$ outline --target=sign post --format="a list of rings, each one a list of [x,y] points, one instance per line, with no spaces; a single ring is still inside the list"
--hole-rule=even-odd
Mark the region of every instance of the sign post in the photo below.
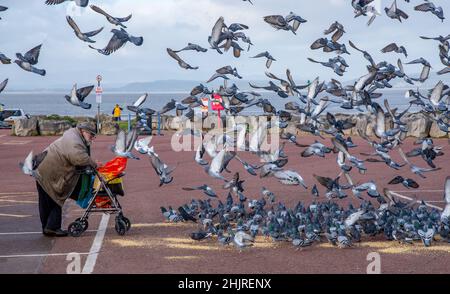
[[[211,106],[213,111],[217,111],[218,115],[218,128],[221,128],[221,120],[220,111],[223,110],[224,110],[222,97],[218,94],[213,93],[212,96],[212,102]]]
[[[103,91],[101,86],[102,76],[100,75],[99,74],[96,78],[97,82],[96,93],[97,113],[97,132],[100,132],[100,127],[101,129],[100,122],[100,106],[102,102],[102,95]]]

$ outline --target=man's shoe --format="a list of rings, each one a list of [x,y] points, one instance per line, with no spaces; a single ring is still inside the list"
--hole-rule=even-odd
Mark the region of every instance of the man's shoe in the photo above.
[[[66,230],[58,229],[56,230],[44,229],[43,233],[45,234],[43,235],[54,237],[63,237],[68,236],[68,232]]]

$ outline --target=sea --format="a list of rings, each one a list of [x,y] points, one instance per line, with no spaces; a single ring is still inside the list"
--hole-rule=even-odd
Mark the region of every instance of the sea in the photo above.
[[[26,114],[33,115],[45,115],[56,114],[62,116],[88,116],[95,117],[99,108],[101,113],[107,114],[111,114],[115,105],[118,104],[123,108],[122,117],[127,117],[129,112],[126,108],[127,105],[131,105],[142,93],[104,93],[100,104],[96,104],[96,97],[94,93],[85,98],[85,102],[92,104],[92,108],[87,110],[72,105],[66,101],[64,97],[67,93],[50,92],[46,93],[40,92],[35,93],[29,92],[4,92],[0,97],[0,103],[5,104],[4,109],[18,108],[22,109]],[[175,93],[150,93],[142,107],[148,107],[157,111],[172,99],[180,101],[190,95],[186,92],[179,92]],[[383,95],[381,98],[374,100],[383,105],[384,98],[388,100],[392,108],[398,108],[400,111],[407,108],[409,99],[404,97],[406,90],[392,89],[382,91]],[[284,109],[284,105],[288,102],[293,101],[300,101],[296,97],[282,98],[270,92],[261,92],[262,98],[267,98],[277,110]],[[331,103],[326,111],[333,113],[354,113],[358,110],[347,110],[340,108],[338,104]],[[257,115],[262,114],[262,109],[257,106],[253,106],[241,112],[242,115]],[[326,96],[321,94],[319,97]],[[415,111],[412,107],[411,111]]]

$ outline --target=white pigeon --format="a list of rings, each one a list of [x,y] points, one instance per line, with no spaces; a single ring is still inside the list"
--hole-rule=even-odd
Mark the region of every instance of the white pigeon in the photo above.
[[[140,159],[137,157],[131,152],[136,140],[138,136],[136,127],[135,129],[134,127],[130,133],[126,134],[125,131],[121,130],[118,132],[115,144],[111,149],[117,156],[135,159]]]
[[[135,150],[139,152],[141,154],[147,154],[149,151],[149,145],[152,139],[152,136],[148,136],[144,138],[136,141],[134,145]]]
[[[31,151],[25,159],[26,160],[22,163],[21,161],[19,164],[24,174],[35,177],[35,172],[33,169],[33,151]]]
[[[274,172],[274,176],[283,184],[288,185],[301,185],[306,189],[307,189],[307,185],[305,184],[304,180],[301,176],[301,175],[294,171],[290,170],[285,170],[281,171]]]

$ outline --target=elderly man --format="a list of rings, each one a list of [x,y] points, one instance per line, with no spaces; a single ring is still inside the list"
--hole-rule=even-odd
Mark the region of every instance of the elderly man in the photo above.
[[[95,168],[97,165],[90,156],[90,146],[96,134],[96,128],[95,124],[87,122],[83,122],[65,132],[62,137],[53,142],[43,153],[44,154],[37,164],[36,174],[37,186],[39,197],[39,211],[44,235],[62,237],[68,235],[67,231],[61,229],[62,217],[62,207],[66,199],[73,194],[78,182],[80,175],[78,171],[88,166]]]

